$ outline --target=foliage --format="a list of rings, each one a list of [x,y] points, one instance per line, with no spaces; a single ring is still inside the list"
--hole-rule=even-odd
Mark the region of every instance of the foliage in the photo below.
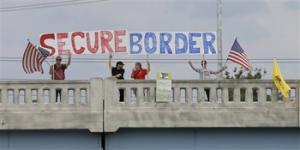
[[[225,79],[262,79],[262,77],[268,72],[264,69],[258,68],[255,68],[255,69],[251,71],[252,70],[245,70],[242,68],[238,69],[236,66],[233,70],[232,75],[230,72],[226,71],[224,75],[225,75]]]

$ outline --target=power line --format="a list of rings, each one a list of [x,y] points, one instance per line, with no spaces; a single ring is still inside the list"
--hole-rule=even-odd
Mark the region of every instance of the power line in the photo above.
[[[66,1],[48,2],[31,4],[25,5],[19,5],[4,7],[0,7],[1,11],[3,9],[11,9],[16,8],[31,7],[37,6],[50,5],[57,4],[68,3],[78,1],[83,1],[81,0],[68,0]]]
[[[187,63],[188,60],[177,61],[167,60],[149,60],[151,64],[152,63],[169,64],[174,64]],[[101,60],[72,60],[73,63],[108,63],[108,61],[107,59],[103,60],[103,59]],[[125,63],[134,63],[139,61],[143,62],[147,61],[145,59],[141,60],[142,59],[135,59],[129,60],[117,59],[113,61],[116,62],[117,60],[121,60]],[[257,64],[271,64],[274,62],[270,61],[255,61],[250,63]],[[19,62],[23,61],[21,59],[17,60],[7,59],[0,59],[0,62]],[[298,61],[280,61],[280,63],[296,64],[300,64],[300,60]],[[193,63],[200,63],[200,60],[194,60]],[[218,62],[216,61],[209,61],[209,63],[210,63],[214,64]],[[49,62],[55,62],[54,60],[50,60]],[[233,63],[229,61],[228,63]]]
[[[185,58],[166,58],[168,59],[162,58],[164,59],[160,58],[149,58],[149,60],[167,60],[165,61],[172,60],[183,60],[181,61],[188,60],[201,60],[198,58],[193,58],[189,59]],[[300,58],[276,58],[276,60],[289,61],[289,60],[294,61],[300,61]],[[71,59],[80,60],[98,60],[102,58],[86,58],[74,57]],[[254,58],[253,59],[249,59],[249,60],[258,61],[256,60],[262,61],[266,61],[273,60],[273,58]],[[119,60],[121,59],[122,60],[145,60],[145,58],[123,58],[119,57],[121,58],[114,58]],[[18,60],[23,58],[21,57],[11,57],[5,56],[7,57],[3,56],[5,57],[0,57],[0,59],[16,59]],[[218,60],[220,59],[216,59],[210,58],[211,59],[207,59],[205,60],[210,61]],[[50,57],[52,56],[48,57],[48,59],[54,59],[53,55],[52,57]],[[226,59],[222,59],[223,61],[228,60]],[[103,59],[101,60],[107,60],[107,58]]]
[[[85,4],[96,3],[106,1],[108,0],[92,0],[88,1],[78,0],[69,0],[71,1],[55,2],[43,3],[34,4],[28,5],[21,5],[17,6],[5,7],[0,8],[0,12],[11,12],[16,11],[29,10],[36,9],[47,8],[56,7],[67,6],[74,5]]]

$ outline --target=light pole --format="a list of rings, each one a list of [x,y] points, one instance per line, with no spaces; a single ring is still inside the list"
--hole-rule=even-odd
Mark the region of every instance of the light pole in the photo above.
[[[222,0],[217,0],[217,41],[218,57],[218,69],[221,69],[222,67]],[[222,76],[222,75],[220,72],[219,76],[219,80]]]

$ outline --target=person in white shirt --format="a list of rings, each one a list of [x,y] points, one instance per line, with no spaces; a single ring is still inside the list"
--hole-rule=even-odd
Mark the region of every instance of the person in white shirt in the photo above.
[[[201,68],[195,68],[192,63],[190,59],[189,62],[188,62],[190,66],[195,72],[199,73],[199,79],[202,80],[208,80],[212,79],[211,75],[216,75],[222,72],[226,69],[227,69],[227,66],[223,66],[220,70],[216,71],[214,71],[207,69],[207,62],[204,57],[202,57],[201,66]],[[208,101],[209,101],[209,96],[210,90],[208,89],[204,89],[206,94],[205,100]]]
[[[207,62],[204,58],[201,62],[201,68],[198,68],[194,67],[190,59],[189,62],[188,62],[190,66],[195,72],[199,73],[199,76],[200,80],[207,80],[212,79],[211,75],[216,75],[222,72],[226,69],[227,69],[227,66],[222,67],[220,70],[216,71],[214,71],[207,69]]]

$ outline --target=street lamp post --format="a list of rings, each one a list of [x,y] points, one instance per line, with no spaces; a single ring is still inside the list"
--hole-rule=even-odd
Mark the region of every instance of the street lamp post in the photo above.
[[[222,67],[222,0],[217,0],[217,41],[218,57],[218,68],[221,69]],[[219,74],[219,80],[222,76],[222,74]]]

